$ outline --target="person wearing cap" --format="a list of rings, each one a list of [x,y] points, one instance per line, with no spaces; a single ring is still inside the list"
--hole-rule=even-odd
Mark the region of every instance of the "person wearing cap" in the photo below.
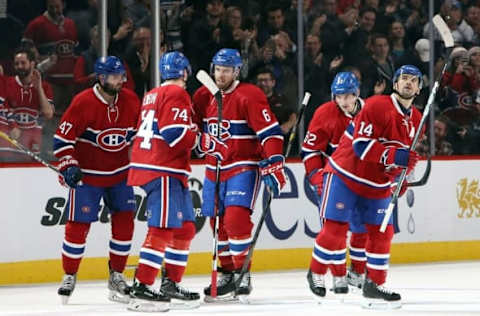
[[[86,240],[91,224],[99,219],[100,203],[102,199],[109,210],[112,234],[109,243],[109,267],[110,277],[108,283],[110,301],[129,302],[129,288],[122,273],[125,268],[132,242],[136,204],[132,187],[126,184],[129,165],[129,148],[136,131],[137,118],[140,113],[140,101],[133,91],[123,88],[126,76],[126,70],[120,59],[115,56],[99,57],[94,66],[97,82],[92,88],[87,89],[75,96],[61,119],[53,140],[53,152],[59,160],[58,170],[61,174],[59,180],[62,185],[68,188],[68,197],[64,215],[67,219],[62,250],[62,263],[65,274],[58,292],[62,302],[66,304],[75,288],[76,275],[86,247]]]
[[[212,137],[198,132],[198,128],[192,121],[193,110],[191,99],[185,89],[187,80],[191,73],[191,68],[188,60],[181,52],[174,51],[163,54],[160,60],[160,72],[163,82],[161,86],[153,89],[144,95],[141,115],[138,119],[138,132],[133,143],[128,185],[141,186],[146,193],[148,231],[140,251],[139,262],[131,292],[132,300],[127,308],[133,311],[167,311],[170,307],[170,302],[178,302],[171,307],[194,308],[199,306],[199,294],[179,286],[187,264],[190,244],[196,233],[194,213],[188,183],[188,177],[191,171],[190,160],[191,150],[199,144],[204,147],[198,149],[210,154],[222,146]],[[153,289],[153,284],[163,262],[165,263],[160,291]]]

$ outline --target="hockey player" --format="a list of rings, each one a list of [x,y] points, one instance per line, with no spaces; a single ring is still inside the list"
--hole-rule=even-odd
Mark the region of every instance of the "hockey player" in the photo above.
[[[324,276],[330,263],[334,263],[345,258],[346,239],[349,217],[359,216],[366,226],[367,232],[366,250],[367,260],[366,266],[367,274],[362,289],[364,298],[376,299],[381,303],[386,303],[394,307],[400,306],[401,296],[383,287],[387,275],[390,247],[393,235],[392,218],[384,234],[378,231],[391,198],[391,185],[402,168],[413,169],[419,158],[418,154],[409,149],[421,119],[421,114],[411,103],[422,87],[422,74],[415,66],[404,65],[394,73],[394,92],[390,95],[375,96],[367,99],[363,108],[346,131],[338,147],[329,160],[324,169],[322,207],[325,211],[325,223],[315,243],[310,269],[307,277],[311,290],[319,296],[325,296],[325,285]]]
[[[237,80],[242,64],[242,60],[238,50],[225,48],[218,51],[213,58],[211,71],[218,88],[222,91],[223,105],[221,131],[216,130],[218,118],[217,104],[205,87],[198,89],[193,97],[196,114],[203,119],[203,129],[214,136],[220,135],[219,139],[229,147],[227,151],[221,158],[219,194],[218,198],[219,230],[219,257],[223,273],[218,282],[217,294],[219,298],[227,298],[237,295],[249,295],[251,291],[250,272],[246,272],[242,280],[238,280],[240,271],[251,243],[253,225],[251,218],[262,176],[267,187],[276,196],[285,184],[284,158],[282,154],[283,138],[278,122],[272,113],[263,92],[253,84],[241,83]],[[211,218],[214,214],[215,200],[216,158],[207,155],[206,177],[204,182],[202,214]],[[211,285],[204,290],[206,302],[211,300]],[[235,288],[235,282],[240,282],[239,288]]]
[[[191,73],[189,61],[183,54],[173,51],[163,55],[160,61],[160,71],[162,79],[166,80],[161,87],[153,89],[145,95],[138,124],[138,131],[133,146],[128,184],[141,186],[147,192],[148,232],[140,252],[140,259],[131,293],[132,300],[127,309],[138,311],[167,311],[170,307],[169,301],[181,304],[183,308],[199,306],[199,294],[186,289],[177,284],[181,281],[187,262],[190,244],[195,235],[195,216],[187,180],[191,171],[190,162],[191,151],[199,141],[201,145],[213,148],[215,140],[206,134],[198,134],[198,128],[192,121],[193,108],[190,97],[185,90],[187,78]],[[155,291],[151,287],[164,260],[165,270],[162,276],[162,283],[160,291]]]
[[[335,77],[331,85],[332,100],[320,106],[316,111],[310,123],[302,148],[302,156],[307,176],[317,195],[321,219],[324,219],[324,210],[322,202],[323,169],[328,157],[335,151],[345,130],[363,105],[364,101],[359,96],[359,83],[353,72],[340,72]],[[365,226],[357,221],[358,217],[349,218],[352,233],[350,241],[350,255],[354,271],[349,273],[348,283],[355,286],[362,285],[366,259],[364,250],[366,238]],[[333,263],[317,258],[329,266],[333,275],[333,292],[338,293],[348,293],[347,279],[345,278],[346,272],[345,256]]]
[[[98,81],[93,87],[83,91],[75,97],[63,117],[54,137],[54,154],[61,160],[58,167],[63,176],[60,180],[70,188],[66,210],[68,219],[65,229],[65,238],[63,243],[62,256],[63,267],[65,274],[58,293],[66,304],[75,287],[76,275],[85,250],[86,239],[91,223],[97,221],[100,208],[100,201],[103,197],[105,205],[110,209],[111,215],[112,236],[110,240],[109,281],[108,280],[109,300],[129,302],[129,289],[122,274],[130,251],[134,225],[135,200],[132,187],[126,185],[129,161],[128,153],[131,140],[134,135],[141,102],[134,93],[122,87],[125,77],[125,69],[120,60],[114,56],[98,58],[94,66]]]

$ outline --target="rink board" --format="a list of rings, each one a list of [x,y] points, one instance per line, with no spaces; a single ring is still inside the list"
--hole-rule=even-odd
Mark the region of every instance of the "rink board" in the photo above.
[[[434,160],[429,184],[415,189],[400,200],[398,221],[401,232],[394,237],[391,263],[404,263],[473,259],[480,259],[480,191],[478,186],[480,165],[479,159],[461,160]],[[64,212],[66,189],[58,185],[56,174],[44,167],[23,167],[19,168],[0,168],[2,200],[2,229],[0,236],[2,243],[0,254],[0,284],[50,282],[59,280],[62,274],[60,255],[65,220]],[[310,188],[304,185],[304,169],[301,163],[288,163],[289,182],[279,199],[274,199],[270,213],[261,232],[254,258],[252,269],[257,271],[308,267],[314,238],[320,227],[317,209],[313,202],[313,194]],[[110,229],[106,210],[102,210],[101,221],[92,225],[88,238],[85,256],[82,262],[79,274],[79,279],[99,279],[107,277],[106,267]],[[211,265],[211,231],[205,218],[197,217],[197,235],[192,244],[187,273],[194,274],[209,273]],[[134,239],[129,264],[135,265],[138,259],[138,253],[146,232],[144,194],[142,190],[136,188],[137,208]],[[204,165],[194,165],[190,181],[194,206],[198,209],[201,204]],[[254,221],[258,220],[265,197],[262,188],[255,208]],[[421,161],[415,173],[421,175],[426,163]]]

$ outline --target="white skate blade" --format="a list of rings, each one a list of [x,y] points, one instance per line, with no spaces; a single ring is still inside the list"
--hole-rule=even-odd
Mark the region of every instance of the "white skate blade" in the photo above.
[[[364,300],[362,303],[362,308],[366,309],[379,310],[385,310],[400,309],[402,305],[401,300],[397,301],[386,301],[382,299],[378,299],[364,298]]]
[[[205,294],[204,301],[206,303],[224,303],[237,302],[239,301],[238,297],[234,296],[233,292],[220,296],[214,297],[206,295]]]
[[[187,300],[171,299],[170,305],[170,309],[173,310],[186,310],[195,309],[200,307],[200,299],[196,300]]]
[[[165,312],[169,311],[170,307],[170,303],[168,302],[156,302],[152,301],[135,299],[131,299],[127,306],[127,310],[133,311],[146,312]]]
[[[235,296],[237,297],[240,302],[240,303],[244,304],[248,304],[247,305],[251,303],[249,299],[249,295],[239,295]]]
[[[61,300],[62,305],[67,305],[69,300],[70,296],[64,295],[59,295]]]
[[[128,295],[124,295],[118,292],[113,290],[109,290],[108,298],[110,301],[127,304],[128,303],[130,302],[130,296]]]

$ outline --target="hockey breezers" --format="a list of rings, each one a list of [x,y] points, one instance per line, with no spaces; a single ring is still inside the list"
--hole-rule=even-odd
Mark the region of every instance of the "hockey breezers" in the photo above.
[[[442,39],[447,50],[447,56],[441,72],[438,76],[431,91],[419,125],[409,150],[413,151],[415,148],[419,139],[421,132],[432,107],[435,97],[440,85],[440,82],[448,66],[451,52],[453,48],[454,42],[451,32],[443,19],[438,14],[431,20],[439,32]],[[386,211],[381,225],[379,231],[383,233],[385,231],[400,193],[402,185],[406,178],[407,169],[402,169],[396,189],[393,194],[389,205]]]
[[[246,257],[244,261],[243,265],[238,278],[235,282],[235,287],[238,288],[247,270],[253,254],[254,248],[258,239],[259,235],[267,214],[270,210],[270,206],[272,199],[272,193],[268,190],[268,195],[267,202],[263,206],[261,215],[258,223]],[[309,92],[305,92],[303,100],[294,126],[292,130],[289,138],[285,155],[286,159],[290,153],[290,150],[298,128],[300,122],[303,116],[305,109],[308,104],[311,95]]]

